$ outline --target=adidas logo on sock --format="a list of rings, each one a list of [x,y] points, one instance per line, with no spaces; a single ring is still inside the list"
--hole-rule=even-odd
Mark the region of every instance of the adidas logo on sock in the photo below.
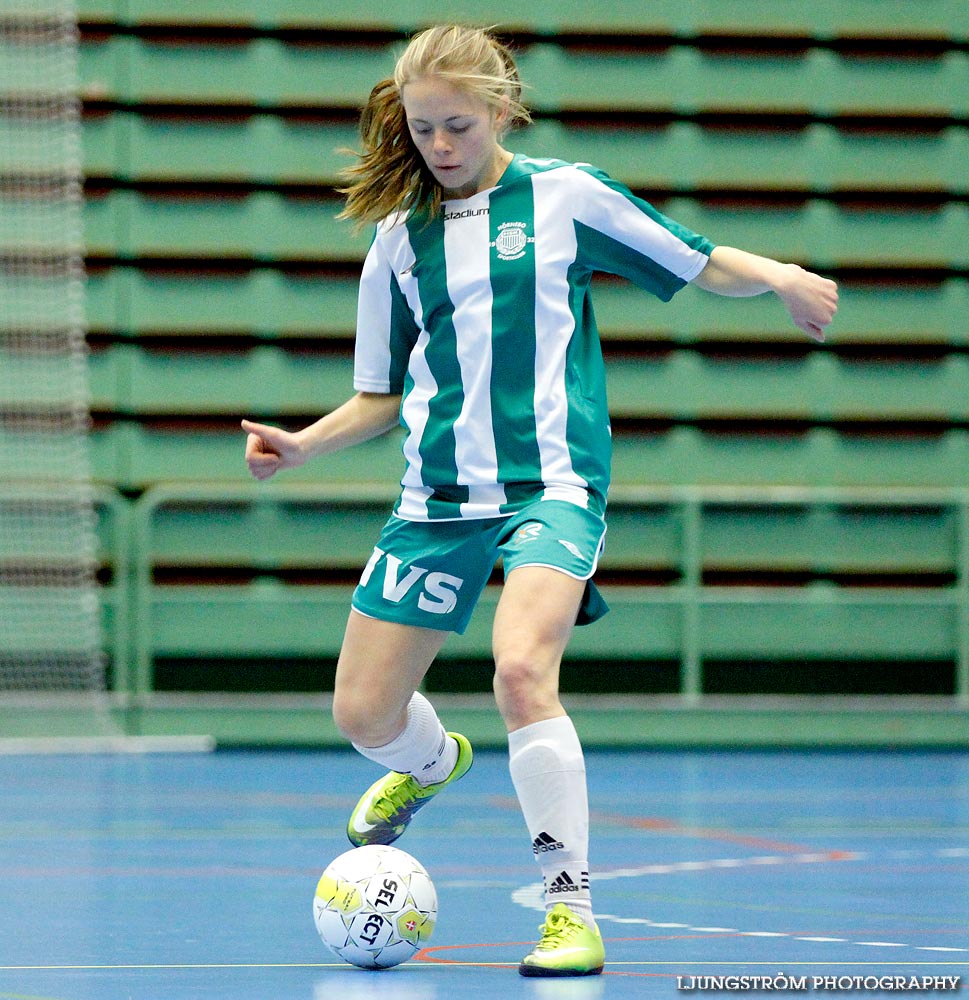
[[[546,892],[550,894],[573,893],[578,893],[589,890],[589,881],[588,872],[582,872],[580,876],[581,887],[574,882],[568,872],[562,871],[551,883],[547,883],[546,888]]]
[[[435,759],[423,766],[422,772],[427,771],[436,766],[444,755],[447,744],[447,734],[445,733],[442,739]]]
[[[565,845],[560,841],[555,840],[551,835],[544,831],[538,835],[533,842],[533,854],[537,855],[563,849]]]

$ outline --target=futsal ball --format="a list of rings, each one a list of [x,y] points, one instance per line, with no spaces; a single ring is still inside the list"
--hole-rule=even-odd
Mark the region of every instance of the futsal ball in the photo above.
[[[425,945],[433,932],[437,915],[437,895],[432,880],[423,866],[408,853],[388,845],[369,845],[350,850],[333,860],[325,870],[317,886],[313,907],[315,925],[324,944],[341,959],[364,969],[386,969],[406,961]]]

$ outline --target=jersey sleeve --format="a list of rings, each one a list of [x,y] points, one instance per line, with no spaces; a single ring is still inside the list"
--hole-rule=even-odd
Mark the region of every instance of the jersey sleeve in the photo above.
[[[389,394],[402,394],[408,361],[419,331],[378,235],[371,245],[365,260],[359,285],[354,363],[353,386],[358,391]]]
[[[627,187],[596,168],[583,165],[577,172],[577,184],[581,195],[576,198],[575,222],[580,261],[592,269],[622,276],[665,301],[702,272],[715,246],[713,242],[667,217],[648,202],[634,195]]]

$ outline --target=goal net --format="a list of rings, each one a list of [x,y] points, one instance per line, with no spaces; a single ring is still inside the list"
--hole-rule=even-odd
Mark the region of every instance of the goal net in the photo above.
[[[77,731],[109,732],[96,569],[96,517],[89,454],[89,411],[83,301],[82,173],[77,70],[77,26],[73,0],[0,0],[0,706],[0,737],[19,736],[26,716],[10,706],[53,705],[59,700],[91,708],[80,716],[64,711]]]

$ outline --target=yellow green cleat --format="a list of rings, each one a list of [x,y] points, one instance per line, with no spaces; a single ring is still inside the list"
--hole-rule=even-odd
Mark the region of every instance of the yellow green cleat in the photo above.
[[[570,910],[565,904],[559,903],[548,914],[545,922],[540,928],[543,937],[533,951],[522,960],[519,967],[520,975],[528,977],[556,977],[597,975],[602,972],[605,958],[602,938],[597,928],[591,928]]]
[[[452,773],[443,781],[424,787],[412,776],[391,771],[372,785],[358,802],[349,819],[347,832],[350,842],[357,847],[374,844],[391,844],[401,836],[417,811],[425,805],[445,787],[463,777],[471,767],[473,759],[472,747],[465,737],[456,733],[449,733],[458,743],[458,758]]]

